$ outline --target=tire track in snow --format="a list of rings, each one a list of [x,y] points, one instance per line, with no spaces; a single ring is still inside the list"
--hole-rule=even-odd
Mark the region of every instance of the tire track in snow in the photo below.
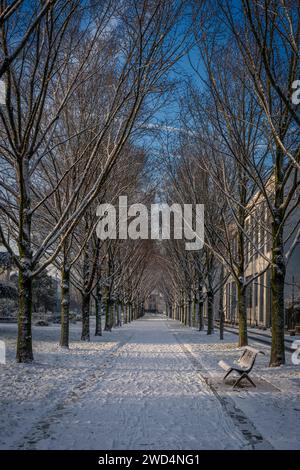
[[[252,422],[236,404],[233,399],[227,396],[221,396],[211,382],[209,377],[202,372],[206,370],[205,369],[199,358],[196,357],[185,344],[181,342],[176,332],[172,332],[175,338],[183,351],[190,360],[201,379],[214,395],[220,404],[221,408],[228,417],[230,417],[234,425],[245,439],[253,450],[271,450],[273,448],[269,441],[265,439]],[[224,418],[223,421],[225,423]]]
[[[61,401],[52,412],[40,419],[30,434],[19,448],[76,448],[129,449],[166,449],[241,448],[251,448],[250,439],[240,429],[206,381],[204,375],[198,372],[203,369],[194,356],[187,351],[163,318],[153,320],[143,319],[136,321],[130,329],[114,349],[109,352],[103,362],[89,371],[85,378],[86,383],[77,385],[68,392],[66,399]]]
[[[119,350],[132,339],[133,333],[132,333],[117,343],[117,345],[107,353],[107,357],[100,366],[102,370],[99,370],[99,365],[95,366],[88,374],[83,381],[73,386],[64,399],[56,404],[51,413],[47,413],[43,418],[36,422],[29,436],[23,437],[22,442],[15,446],[18,450],[25,449],[34,449],[36,444],[40,441],[47,438],[51,438],[50,429],[51,425],[61,421],[62,417],[68,414],[67,407],[82,399],[85,394],[89,392],[98,385],[100,379],[102,379],[112,371],[108,367],[117,355]]]

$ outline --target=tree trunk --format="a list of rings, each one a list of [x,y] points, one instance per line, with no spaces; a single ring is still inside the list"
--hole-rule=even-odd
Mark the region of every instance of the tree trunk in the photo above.
[[[110,304],[109,299],[106,299],[105,302],[105,323],[104,330],[107,331],[111,331],[110,322]]]
[[[192,326],[195,327],[196,327],[196,321],[197,315],[198,311],[197,313],[198,304],[196,296],[194,296],[193,305],[192,323]]]
[[[245,243],[245,229],[246,213],[245,209],[247,201],[247,176],[242,165],[238,164],[239,195],[240,203],[238,213],[239,224],[237,238],[238,263],[237,270],[237,309],[239,328],[239,345],[240,347],[248,345],[247,328],[247,316],[245,296],[246,292],[245,285],[245,252],[249,243]],[[247,260],[250,256],[250,253],[247,254]]]
[[[128,307],[128,323],[131,323],[131,302],[129,302]]]
[[[96,324],[95,327],[95,336],[102,336],[102,300],[101,289],[98,283],[96,289],[95,309]]]
[[[192,301],[190,297],[189,296],[188,305],[188,324],[190,328],[192,325]]]
[[[283,237],[282,228],[279,228],[279,223],[273,223],[272,230],[273,236],[272,259],[273,265],[271,269],[271,289],[272,299],[271,303],[272,307],[272,341],[270,361],[270,366],[275,367],[285,363],[284,334],[284,286],[286,269],[284,256]]]
[[[116,319],[115,314],[116,313],[115,302],[114,300],[111,301],[110,310],[110,320],[111,330],[114,326],[115,327],[116,322],[115,319]]]
[[[136,318],[136,305],[134,301],[132,304],[132,319],[133,321],[136,320],[137,316]]]
[[[208,324],[207,327],[207,335],[209,335],[213,333],[214,331],[214,295],[212,291],[210,289],[207,293],[208,306],[207,317]]]
[[[203,331],[204,329],[203,307],[203,288],[201,284],[201,282],[199,282],[198,289],[198,317],[199,327],[199,331]]]
[[[81,340],[84,341],[90,341],[90,327],[89,323],[90,313],[90,293],[84,292],[82,295],[82,331]]]
[[[203,306],[203,301],[201,298],[199,301],[199,308],[198,306],[199,312],[199,331],[203,331],[204,329],[204,325],[203,310],[204,304]]]
[[[111,331],[110,312],[110,294],[109,289],[110,288],[106,287],[105,292],[105,325],[104,330],[107,331]]]
[[[220,340],[224,340],[224,287],[223,283],[224,279],[224,268],[222,264],[221,268],[220,277],[220,282],[219,301],[219,318],[220,336]]]
[[[32,279],[30,278],[28,268],[27,267],[19,270],[19,301],[18,324],[17,352],[16,357],[17,362],[22,363],[28,363],[33,361],[32,340],[32,327],[31,323],[32,317]]]
[[[124,324],[125,322],[125,309],[124,302],[122,299],[121,304],[121,324]]]
[[[125,300],[123,304],[124,315],[123,320],[126,325],[128,321],[127,312],[127,303]]]
[[[223,300],[222,302],[220,298],[219,312],[220,318],[220,340],[223,340],[224,338],[224,315]]]
[[[18,168],[18,180],[20,193],[19,222],[19,237],[18,241],[19,257],[21,265],[19,270],[18,287],[19,304],[18,313],[18,330],[16,360],[20,363],[28,363],[33,361],[32,340],[32,277],[31,279],[32,263],[31,234],[31,220],[30,209],[31,207],[29,179],[28,171],[29,165],[28,158],[22,159]]]
[[[239,283],[237,283],[237,308],[238,312],[239,332],[239,347],[248,346],[247,323],[246,299],[245,298],[246,290],[243,284]]]
[[[60,346],[67,348],[69,347],[69,319],[70,297],[70,269],[66,265],[64,259],[61,271],[61,329],[60,342]]]
[[[276,155],[274,177],[275,175],[274,192],[274,211],[272,223],[272,266],[271,271],[272,317],[272,341],[270,361],[270,366],[275,367],[285,363],[284,334],[284,286],[286,270],[284,251],[283,232],[284,208],[283,210],[284,196],[284,187],[283,183],[284,175],[284,156],[281,149],[277,147]]]
[[[121,302],[122,301],[118,300],[117,305],[117,316],[118,318],[117,322],[117,326],[121,327],[122,325],[122,307]]]
[[[82,330],[81,341],[90,341],[90,327],[89,323],[90,309],[90,300],[91,294],[89,288],[90,263],[89,258],[89,245],[87,245],[84,251],[83,264],[83,270],[82,275],[84,288],[82,294]]]

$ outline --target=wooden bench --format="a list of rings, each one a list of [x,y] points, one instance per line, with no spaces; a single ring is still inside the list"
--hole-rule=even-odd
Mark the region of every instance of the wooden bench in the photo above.
[[[249,375],[254,365],[257,355],[260,353],[264,355],[264,352],[248,346],[246,346],[243,351],[241,356],[238,360],[233,362],[234,363],[229,364],[222,360],[218,363],[220,367],[224,369],[226,373],[223,379],[224,380],[233,372],[237,372],[239,375],[239,377],[234,384],[233,387],[234,389],[243,379],[247,379],[255,388],[256,386],[252,380]]]

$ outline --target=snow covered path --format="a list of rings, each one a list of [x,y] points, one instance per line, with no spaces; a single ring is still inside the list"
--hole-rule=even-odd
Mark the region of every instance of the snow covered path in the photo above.
[[[59,332],[57,326],[38,329],[39,334],[45,336],[43,348],[35,354],[37,361],[34,365],[10,365],[0,377],[0,383],[4,384],[2,392],[7,388],[2,415],[0,419],[0,448],[35,449],[194,449],[232,449],[271,448],[270,444],[257,430],[252,423],[232,399],[216,392],[207,379],[207,370],[200,361],[206,357],[217,359],[208,344],[201,344],[208,336],[199,336],[199,332],[183,327],[177,322],[156,316],[149,316],[115,330],[88,344],[74,341],[69,352],[63,351],[51,342],[45,342]],[[76,326],[72,333],[78,339],[80,328]],[[194,353],[199,346],[204,348],[200,355]],[[225,343],[233,350],[234,343]],[[7,330],[7,334],[14,329],[11,325]]]
[[[193,367],[163,319],[153,317],[135,322],[130,326],[131,338],[116,351],[113,359],[106,365],[105,373],[91,384],[85,383],[86,393],[78,400],[67,404],[59,419],[52,418],[53,423],[42,432],[38,431],[30,437],[32,447],[42,449],[48,448],[123,449],[156,449],[241,448],[245,443],[223,411],[220,405]]]

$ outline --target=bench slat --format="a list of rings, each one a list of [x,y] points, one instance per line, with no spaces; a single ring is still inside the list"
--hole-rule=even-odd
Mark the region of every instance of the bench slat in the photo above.
[[[251,350],[246,349],[239,363],[241,365],[244,367],[250,367],[254,361],[257,355],[257,353],[255,352],[249,351]]]
[[[227,371],[231,368],[225,361],[221,360],[222,361],[218,361],[220,362],[218,363],[220,367]]]
[[[256,354],[260,353],[260,350],[257,349],[250,346],[246,346],[245,349],[246,350],[251,351],[251,352]]]

